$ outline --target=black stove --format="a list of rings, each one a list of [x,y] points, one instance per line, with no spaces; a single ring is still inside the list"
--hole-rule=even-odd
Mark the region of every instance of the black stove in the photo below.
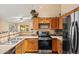
[[[47,32],[44,31],[40,31],[42,32],[38,32],[39,39],[38,43],[39,53],[52,53],[52,40],[49,34],[49,32],[45,31]]]
[[[52,48],[52,40],[41,40],[37,41],[39,42],[39,50],[51,50]]]

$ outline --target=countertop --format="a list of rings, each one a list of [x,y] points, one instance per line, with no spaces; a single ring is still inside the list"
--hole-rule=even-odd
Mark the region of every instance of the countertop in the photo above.
[[[17,38],[38,38],[37,34],[36,36],[32,36],[28,35],[26,36],[17,36]]]
[[[18,36],[18,38],[38,38],[38,36],[31,36],[27,35],[29,36]],[[51,35],[52,38],[59,38],[57,39],[62,40],[63,39],[62,36],[53,36]]]
[[[0,45],[0,54],[4,54],[5,53],[14,47],[14,45]]]
[[[22,40],[19,40],[16,44],[10,45],[0,45],[0,54],[4,54],[5,53],[14,47],[21,42],[26,38],[38,38],[38,36],[19,36],[15,38],[22,38]],[[57,38],[61,40],[62,40],[62,36],[50,36],[53,38]]]
[[[22,40],[20,40],[15,44],[9,44],[5,45],[4,43],[4,45],[0,45],[0,54],[3,54],[7,52],[18,44],[24,40],[23,38]]]

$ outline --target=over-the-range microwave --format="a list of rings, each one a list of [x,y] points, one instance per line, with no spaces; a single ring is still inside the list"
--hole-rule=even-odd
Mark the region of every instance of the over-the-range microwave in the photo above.
[[[42,29],[50,29],[50,23],[39,23],[39,28]]]

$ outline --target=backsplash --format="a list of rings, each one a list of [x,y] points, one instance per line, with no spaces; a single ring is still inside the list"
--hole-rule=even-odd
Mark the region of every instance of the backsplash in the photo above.
[[[48,30],[42,29],[38,30],[33,30],[32,34],[37,34],[37,31],[49,31],[51,33],[49,34],[54,34],[56,32],[54,30],[50,30],[46,29]]]

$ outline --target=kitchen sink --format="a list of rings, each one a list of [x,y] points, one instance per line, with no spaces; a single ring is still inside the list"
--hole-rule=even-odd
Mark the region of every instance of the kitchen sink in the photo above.
[[[19,41],[14,40],[16,41],[8,41],[1,43],[0,44],[1,45],[12,45],[17,43]]]
[[[11,38],[13,39],[8,39],[10,40],[2,43],[0,41],[0,45],[11,45],[15,44],[23,38]]]

